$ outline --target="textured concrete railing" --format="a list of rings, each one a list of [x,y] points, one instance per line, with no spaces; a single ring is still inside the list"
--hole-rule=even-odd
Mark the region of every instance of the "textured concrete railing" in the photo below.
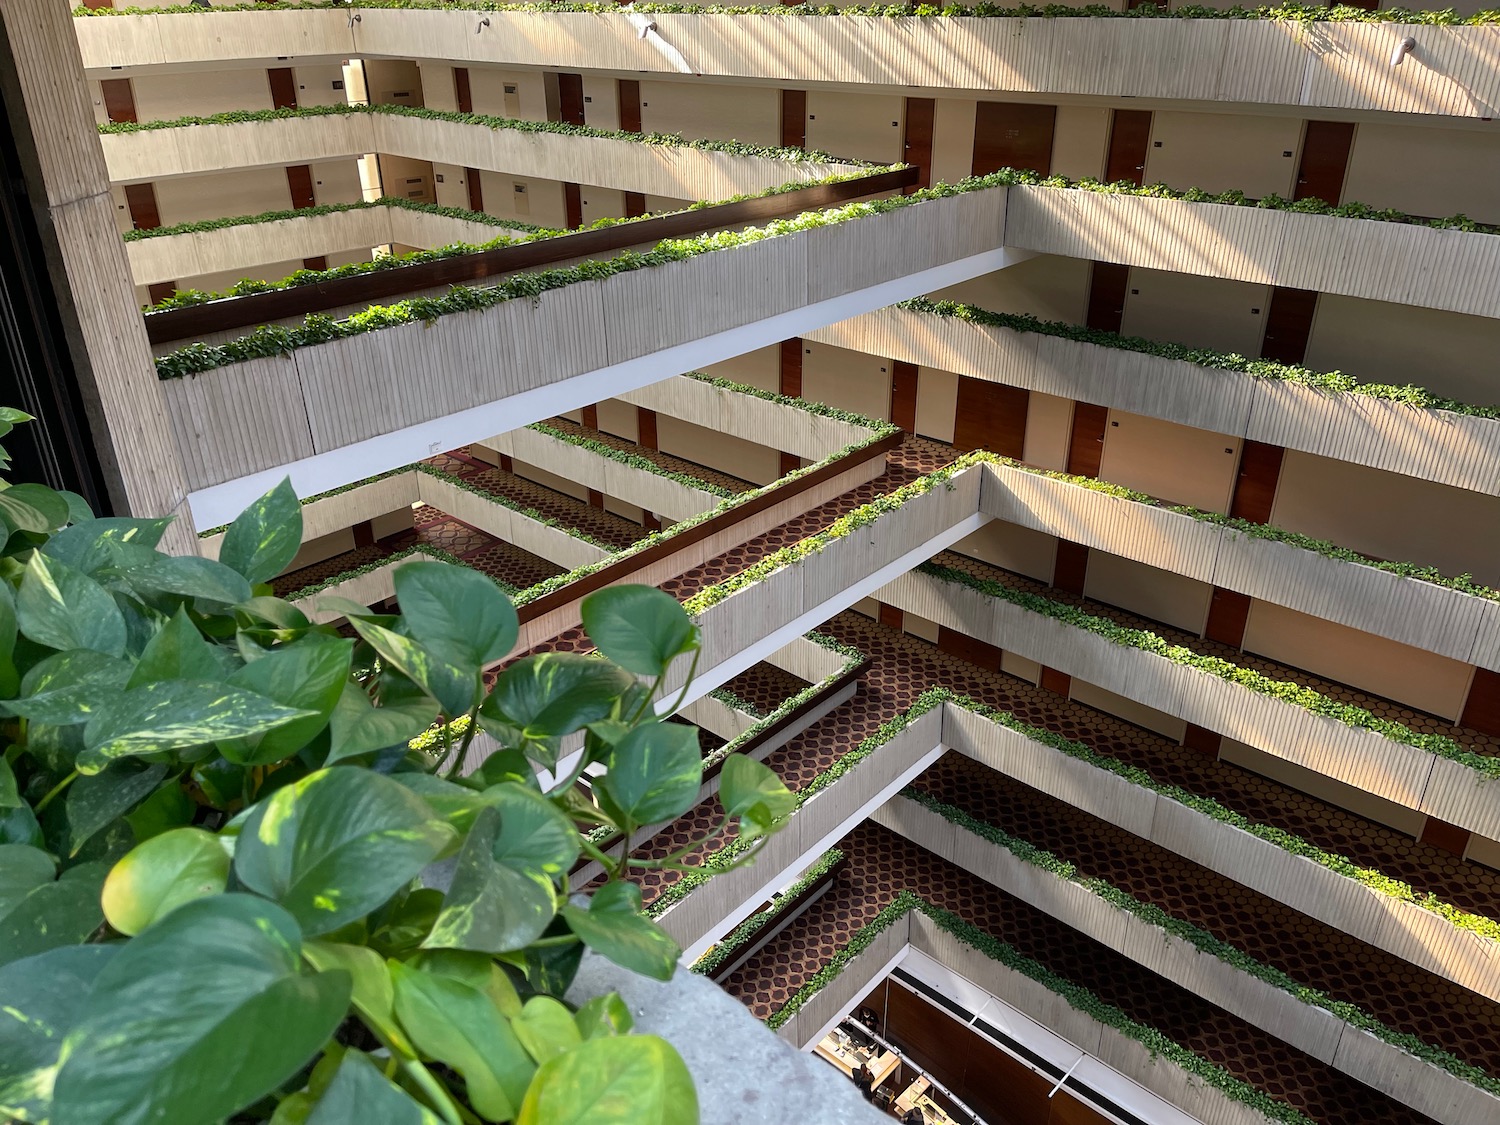
[[[1121,410],[1489,494],[1500,495],[1500,420],[1423,409],[1367,395],[1327,392],[1301,385],[1038,333],[1025,332],[889,306],[807,334],[819,342]]]

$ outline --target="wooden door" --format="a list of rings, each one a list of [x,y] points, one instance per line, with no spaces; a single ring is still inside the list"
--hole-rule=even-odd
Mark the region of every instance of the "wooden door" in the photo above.
[[[985,175],[1006,167],[1035,171],[1044,175],[1049,174],[1055,128],[1056,106],[980,101],[977,105],[972,167],[973,175]]]
[[[296,80],[292,68],[268,68],[267,75],[274,109],[295,109],[298,105]]]
[[[960,375],[959,380],[953,445],[961,452],[984,448],[1008,457],[1019,458],[1023,455],[1029,395],[1027,390]]]
[[[564,183],[565,220],[567,228],[571,230],[579,229],[583,223],[581,192],[581,186],[575,183]]]
[[[918,366],[905,361],[892,361],[891,421],[909,434],[915,432],[918,385]]]
[[[581,126],[585,124],[582,78],[581,74],[563,72],[558,75],[560,121]]]
[[[101,81],[104,105],[108,119],[111,123],[137,122],[137,116],[133,98],[133,87],[130,79],[107,79]]]
[[[459,112],[464,113],[473,113],[473,104],[469,69],[465,67],[454,67],[453,72],[456,105]]]
[[[1229,514],[1234,517],[1261,524],[1268,522],[1273,508],[1284,452],[1282,447],[1246,439],[1243,446]]]
[[[1092,329],[1116,333],[1120,332],[1127,293],[1130,267],[1126,265],[1095,261],[1092,266],[1089,297],[1086,315],[1086,326]]]
[[[1267,313],[1260,357],[1288,364],[1301,364],[1305,357],[1319,295],[1316,291],[1278,287],[1273,290]]]
[[[476,168],[465,168],[465,177],[469,210],[477,212],[483,212],[484,208],[481,171]]]
[[[1337,206],[1341,199],[1355,127],[1353,122],[1307,121],[1293,200],[1315,198]]]
[[[1484,668],[1476,668],[1468,696],[1460,720],[1461,725],[1492,735],[1500,734],[1500,673]]]
[[[788,397],[800,397],[802,393],[802,372],[803,346],[800,338],[791,338],[780,343],[779,358],[779,393]]]
[[[1112,183],[1124,181],[1140,186],[1144,179],[1144,171],[1152,123],[1151,111],[1129,110],[1114,110],[1110,135],[1104,182]]]
[[[1213,592],[1203,635],[1208,639],[1238,648],[1242,646],[1252,600],[1249,596],[1238,592],[1216,587]]]
[[[286,168],[288,184],[294,209],[304,209],[315,206],[315,196],[310,165],[293,165]]]
[[[1069,451],[1066,471],[1071,474],[1097,478],[1100,468],[1108,418],[1108,408],[1096,404],[1076,402],[1074,408],[1070,431]]]
[[[931,168],[935,107],[935,100],[930,98],[915,98],[907,97],[906,102],[903,158],[905,162],[918,168],[919,178],[917,183],[904,189],[904,194],[911,194],[917,190],[931,185]]]
[[[805,148],[806,134],[806,92],[802,90],[791,90],[783,89],[781,100],[781,146],[791,148]]]
[[[647,213],[646,198],[644,193],[626,191],[622,194],[626,218],[630,218],[642,216]]]
[[[148,287],[148,300],[150,305],[154,306],[174,295],[178,291],[175,281],[151,283]]]
[[[618,83],[618,99],[620,126],[621,131],[637,133],[642,133],[642,122],[640,88],[639,81],[620,79]]]
[[[323,271],[328,269],[327,256],[316,256],[303,259],[303,268],[307,270],[318,271]]]
[[[127,205],[134,229],[141,230],[155,229],[162,226],[153,184],[147,183],[125,185],[124,189]]]

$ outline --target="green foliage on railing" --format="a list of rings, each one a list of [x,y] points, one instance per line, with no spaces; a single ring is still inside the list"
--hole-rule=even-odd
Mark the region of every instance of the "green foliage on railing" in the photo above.
[[[245,336],[215,346],[197,342],[157,358],[156,367],[160,378],[174,378],[199,373],[245,360],[286,354],[297,348],[414,322],[430,323],[450,313],[484,310],[514,299],[537,299],[547,291],[670,263],[879,214],[928,201],[1004,185],[1005,176],[970,177],[956,185],[940,185],[907,195],[856,203],[772,221],[763,227],[716,232],[678,240],[663,240],[654,249],[640,253],[627,251],[605,261],[587,261],[576,265],[509,276],[490,287],[458,287],[443,296],[411,298],[339,319],[320,314],[310,315],[296,327],[263,326]]]
[[[457,207],[445,206],[402,198],[385,196],[369,201],[322,204],[300,209],[266,211],[261,213],[194,221],[147,229],[133,229],[122,234],[124,241],[140,241],[185,234],[209,232],[241,226],[309,218],[345,212],[394,207],[409,211],[430,214],[519,231],[552,235],[566,233],[532,224]]]
[[[355,490],[412,470],[414,466],[404,465],[376,475],[333,488],[299,500],[299,507],[306,507],[323,500]],[[202,530],[197,533],[199,538],[208,538],[227,531],[229,525],[225,524]]]
[[[795,396],[788,396],[752,385],[712,376],[702,372],[686,372],[685,377],[720,388],[782,405],[793,406],[810,414],[862,427],[885,434],[898,432],[900,428],[891,422]]]
[[[998,312],[954,301],[918,298],[899,303],[898,308],[1021,332],[1038,334],[1190,363],[1200,367],[1242,373],[1257,378],[1298,383],[1326,392],[1357,394],[1404,403],[1416,407],[1488,418],[1500,418],[1500,406],[1470,404],[1447,398],[1417,385],[1393,385],[1362,382],[1342,371],[1320,372],[1304,367],[1213,350],[1126,336],[1063,322],[1049,321],[1027,315]]]
[[[904,19],[963,18],[1057,18],[1256,20],[1305,22],[1409,23],[1433,26],[1485,25],[1500,22],[1500,11],[1488,10],[1461,16],[1454,9],[1420,10],[1397,8],[1373,11],[1350,7],[1294,4],[1220,9],[1192,4],[1169,9],[1146,3],[1130,10],[1118,10],[1097,4],[1076,7],[1059,4],[1007,6],[985,3],[972,4],[934,3],[839,6],[807,3],[785,6],[753,5],[704,5],[637,2],[631,9],[641,13],[767,16],[826,16]],[[555,2],[551,0],[521,4],[507,4],[478,0],[367,0],[287,3],[270,0],[261,3],[220,5],[212,11],[264,11],[335,8],[483,11],[487,12],[619,14],[616,5],[598,2]],[[209,9],[178,5],[162,8],[74,9],[73,15],[83,17],[118,15],[197,14]]]
[[[1400,723],[1380,718],[1365,709],[1338,701],[1292,681],[1276,680],[1257,671],[1171,643],[1151,631],[1121,626],[1111,619],[957,569],[927,562],[916,569],[943,582],[962,585],[983,594],[1096,635],[1115,644],[1144,651],[1330,719],[1457,762],[1486,777],[1500,777],[1500,758],[1474,753],[1447,736],[1420,733]]]
[[[419,543],[359,566],[348,569],[318,582],[286,594],[284,599],[290,602],[301,601],[359,577],[388,568],[413,557],[422,557],[466,567],[462,560],[441,548]],[[516,588],[497,579],[491,579],[508,595],[515,594]]]
[[[1463,910],[1429,892],[1419,893],[1410,885],[1372,868],[1362,866],[1346,856],[1326,851],[1302,837],[1275,826],[1252,820],[1215,800],[1158,779],[1147,770],[1099,752],[1082,743],[1026,722],[1010,713],[940,687],[929,694],[1030,739],[1216,820],[1353,880],[1378,893],[1437,914],[1451,924],[1491,940],[1500,941],[1500,921]]]
[[[762,930],[779,918],[786,906],[844,859],[844,853],[835,847],[826,852],[796,881],[773,898],[769,906],[747,919],[718,942],[691,967],[692,972],[702,975],[707,975],[732,958]]]
[[[1354,1003],[1338,1000],[1320,990],[1299,982],[1283,970],[1265,962],[1196,925],[1136,897],[1102,877],[1081,876],[1073,863],[920,790],[908,788],[901,794],[967,832],[1011,853],[1019,860],[1079,886],[1116,908],[1123,910],[1165,933],[1189,943],[1196,949],[1307,1004],[1321,1009],[1390,1045],[1489,1092],[1500,1095],[1500,1082],[1484,1070],[1417,1036],[1392,1027]]]
[[[707,493],[722,500],[739,494],[727,488],[684,473],[671,470],[646,457],[617,448],[595,439],[575,434],[539,422],[531,424],[527,428],[609,460],[679,484],[686,488]]]

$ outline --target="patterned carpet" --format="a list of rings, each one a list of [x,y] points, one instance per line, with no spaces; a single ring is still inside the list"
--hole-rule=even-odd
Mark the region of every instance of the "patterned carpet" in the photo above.
[[[760,662],[724,683],[722,687],[747,706],[748,710],[759,717],[768,714],[785,701],[810,686],[807,682],[768,662]]]

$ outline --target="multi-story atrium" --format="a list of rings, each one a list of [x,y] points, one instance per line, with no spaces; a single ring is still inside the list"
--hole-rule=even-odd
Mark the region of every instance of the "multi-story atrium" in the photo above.
[[[455,559],[516,592],[523,652],[586,651],[579,599],[611,582],[653,583],[680,600],[703,628],[703,652],[685,706],[711,764],[741,750],[773,766],[800,804],[757,863],[715,877],[654,871],[644,899],[694,964],[797,1047],[821,1053],[902,1119],[1017,1125],[1154,1122],[1485,1125],[1500,1120],[1500,601],[1500,126],[1500,32],[1481,15],[1125,6],[1030,10],[520,6],[432,0],[124,7],[4,0],[8,338],[19,405],[37,415],[20,466],[117,514],[175,515],[173,549],[216,557],[223,524],[284,476],[303,498],[304,544],[275,589],[314,616],[327,595],[390,604],[403,559]],[[712,796],[648,843],[663,856],[717,823]],[[686,862],[727,868],[738,846],[720,835]]]

